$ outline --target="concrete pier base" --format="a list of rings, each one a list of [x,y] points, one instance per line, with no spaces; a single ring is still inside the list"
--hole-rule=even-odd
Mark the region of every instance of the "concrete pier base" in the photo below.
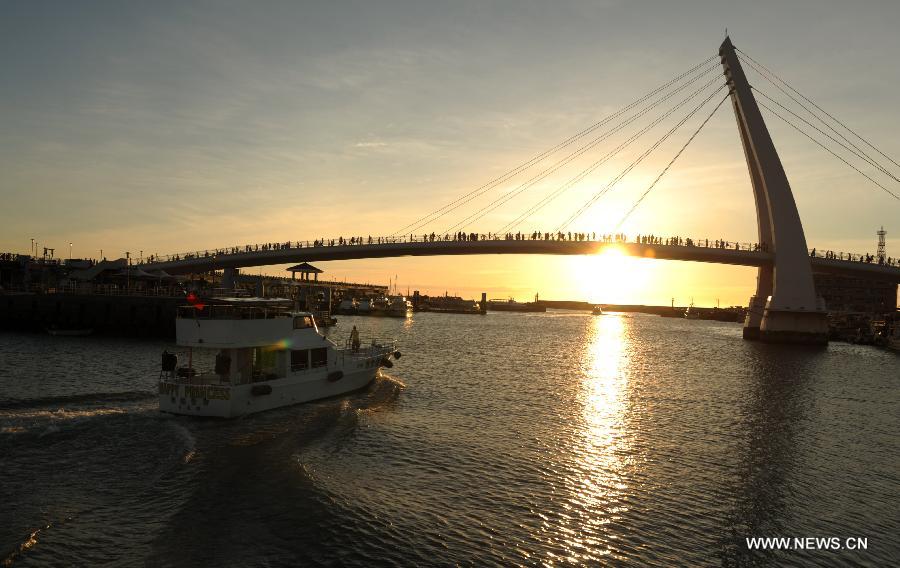
[[[239,274],[239,269],[235,268],[225,268],[223,272],[222,284],[221,287],[227,289],[234,289],[235,287],[236,278]]]
[[[778,310],[770,307],[771,297],[767,300],[755,295],[750,298],[748,309],[743,328],[743,338],[747,340],[758,340],[769,343],[803,344],[812,345],[824,345],[828,343],[828,331],[827,314],[823,308],[812,310]]]
[[[815,345],[826,345],[828,341],[828,330],[827,313],[823,311],[790,311],[766,309],[764,313],[759,331],[759,340],[768,343],[777,343]]]
[[[743,338],[747,340],[758,340],[760,337],[760,329],[765,309],[766,299],[755,295],[749,300],[747,313],[743,327]]]

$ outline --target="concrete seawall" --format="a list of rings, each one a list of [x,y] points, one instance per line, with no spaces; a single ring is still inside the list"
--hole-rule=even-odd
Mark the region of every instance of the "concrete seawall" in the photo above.
[[[67,329],[93,328],[94,333],[146,337],[174,338],[176,307],[184,304],[184,297],[124,296],[66,294],[10,294],[0,296],[0,330],[42,331],[51,326]]]

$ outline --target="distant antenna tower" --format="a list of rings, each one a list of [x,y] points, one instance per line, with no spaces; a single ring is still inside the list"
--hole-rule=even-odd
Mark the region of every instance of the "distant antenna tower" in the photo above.
[[[877,257],[879,262],[884,262],[886,259],[886,245],[885,241],[886,233],[882,225],[881,230],[877,231],[878,238]]]

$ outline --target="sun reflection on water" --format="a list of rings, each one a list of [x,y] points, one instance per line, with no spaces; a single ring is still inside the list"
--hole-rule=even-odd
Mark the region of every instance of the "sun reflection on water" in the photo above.
[[[621,517],[627,510],[625,499],[627,487],[625,472],[628,450],[624,430],[627,378],[626,319],[614,315],[594,316],[588,330],[581,363],[580,388],[576,400],[582,414],[573,437],[571,476],[566,481],[571,512],[576,514],[577,523],[573,523],[563,532],[570,561],[587,561],[616,556],[616,547],[612,545],[616,535],[606,526]]]

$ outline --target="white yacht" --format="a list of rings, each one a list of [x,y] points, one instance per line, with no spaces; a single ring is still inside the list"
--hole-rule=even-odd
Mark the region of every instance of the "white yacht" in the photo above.
[[[393,296],[389,298],[390,302],[386,310],[385,315],[392,317],[407,317],[412,310],[412,303],[403,296]]]
[[[290,302],[256,298],[221,298],[210,304],[197,304],[180,308],[176,322],[177,345],[187,350],[177,354],[164,352],[159,380],[160,411],[193,416],[232,417],[343,394],[365,387],[375,378],[382,366],[393,367],[391,357],[400,358],[392,341],[373,340],[366,344],[348,341],[346,346],[340,347],[319,333],[311,313],[290,311]]]
[[[390,302],[387,297],[383,296],[379,296],[372,301],[371,315],[383,316],[388,314],[387,313]]]

